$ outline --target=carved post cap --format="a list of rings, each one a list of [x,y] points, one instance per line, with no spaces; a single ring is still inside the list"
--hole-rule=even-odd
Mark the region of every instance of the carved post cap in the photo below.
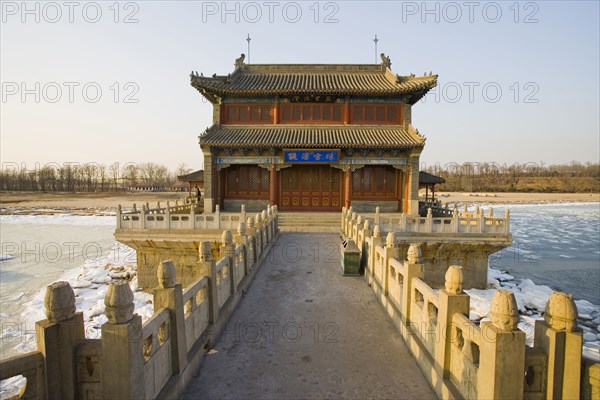
[[[357,218],[357,225],[361,225],[362,223],[362,216],[359,215]]]
[[[348,209],[348,214],[351,215],[353,211],[353,207],[351,205]]]
[[[212,246],[211,242],[207,241],[204,241],[199,243],[199,261],[202,262],[207,262],[212,261]]]
[[[420,246],[418,243],[414,243],[409,246],[407,253],[407,261],[411,264],[420,264],[422,261],[421,257],[422,257]]]
[[[510,213],[509,209],[506,209],[505,212],[505,218],[509,218],[510,217]]]
[[[273,212],[272,207],[268,206],[270,207],[267,207],[267,214],[270,216],[274,215],[273,214]]]
[[[446,272],[445,277],[445,290],[450,294],[454,294],[456,295],[461,293],[463,288],[462,286],[463,282],[463,274],[462,267],[457,265],[451,265]]]
[[[493,217],[493,208],[491,207],[490,206],[488,212],[489,216],[488,214],[489,217]]]
[[[342,214],[344,214],[344,216],[347,212],[347,210],[345,206],[343,207],[342,208]]]
[[[375,211],[378,215],[380,212],[380,208],[378,205],[375,210]]]
[[[128,282],[124,280],[120,280],[110,284],[107,291],[104,301],[105,305],[105,313],[110,324],[122,324],[127,322],[132,319],[135,306],[133,302],[134,296]]]
[[[267,211],[265,210],[263,210],[261,214],[262,219],[263,221],[267,221]]]
[[[430,218],[432,217],[432,209],[433,208],[429,207],[427,209],[427,217]]]
[[[215,207],[215,211],[216,213],[220,212],[220,205],[217,204]]]
[[[381,236],[381,232],[380,227],[379,225],[375,225],[374,227],[373,234],[374,237],[379,237]]]
[[[160,289],[170,288],[174,287],[176,283],[176,272],[174,264],[171,260],[162,261],[158,267],[157,272],[158,284]]]
[[[222,239],[222,244],[224,245],[228,245],[233,243],[233,236],[230,230],[227,230],[223,231],[221,239]]]
[[[253,229],[254,229],[255,221],[254,223],[254,218],[252,217],[248,217],[247,220],[247,224],[248,228]]]
[[[246,208],[244,204],[242,204],[241,207],[241,212],[244,213],[245,212],[245,208]]]
[[[255,217],[256,222],[259,227],[262,223],[262,215],[261,213],[257,213]]]
[[[75,295],[73,290],[69,283],[65,281],[59,281],[53,283],[46,288],[45,298],[44,303],[46,316],[49,321],[54,323],[63,321],[72,318],[76,312],[75,299]]]
[[[244,222],[240,222],[238,225],[237,229],[237,233],[240,235],[246,235],[246,224]]]
[[[386,237],[386,247],[394,247],[395,245],[395,237],[393,232],[389,232]]]
[[[370,222],[369,220],[365,220],[364,222],[363,229],[366,231],[370,230]]]
[[[118,212],[119,213],[123,212],[122,211],[122,207],[121,204],[118,204],[117,208]]]
[[[277,214],[278,210],[278,206],[277,205],[273,205],[272,207],[274,214]]]
[[[509,290],[497,290],[493,296],[490,308],[490,317],[492,322],[495,326],[503,331],[508,332],[516,330],[519,320],[518,308],[515,297],[513,292]]]
[[[556,330],[563,330],[570,332],[576,330],[577,326],[578,310],[571,294],[569,294],[562,292],[554,291],[547,302],[544,314],[544,319],[550,327]]]
[[[351,220],[355,221],[357,218],[357,214],[356,212],[352,212],[351,216]]]

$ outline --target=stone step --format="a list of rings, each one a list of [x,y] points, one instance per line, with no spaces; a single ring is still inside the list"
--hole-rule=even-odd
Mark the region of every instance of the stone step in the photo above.
[[[281,231],[287,232],[291,232],[295,231],[300,232],[339,232],[340,228],[341,214],[339,213],[291,212],[279,212],[279,226]]]

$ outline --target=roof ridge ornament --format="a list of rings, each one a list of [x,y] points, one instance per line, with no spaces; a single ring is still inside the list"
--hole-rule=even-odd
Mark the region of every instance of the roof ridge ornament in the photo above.
[[[391,64],[392,64],[389,56],[387,56],[383,53],[380,54],[380,55],[382,62],[383,66],[389,69],[391,69]]]
[[[243,63],[244,64],[245,55],[243,52],[240,57],[235,60],[234,65],[236,69],[242,67]]]

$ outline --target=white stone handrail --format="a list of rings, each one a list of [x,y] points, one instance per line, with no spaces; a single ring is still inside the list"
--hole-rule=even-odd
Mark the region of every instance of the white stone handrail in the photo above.
[[[150,385],[146,385],[146,398],[155,398],[171,376],[173,372],[170,360],[171,354],[170,319],[169,309],[163,308],[155,314],[143,324],[142,333],[144,365],[144,376],[149,376],[153,377]]]
[[[185,333],[187,346],[186,350],[190,351],[192,347],[200,337],[209,323],[210,310],[209,297],[209,279],[205,276],[195,282],[185,289],[182,296],[184,308]]]
[[[452,217],[433,217],[431,212],[426,217],[402,214],[380,214],[377,210],[375,214],[358,215],[350,210],[342,209],[341,229],[348,236],[355,237],[359,219],[363,222],[368,220],[373,226],[379,225],[380,229],[387,232],[427,234],[445,234],[456,233],[460,234],[509,235],[510,231],[510,214],[508,210],[501,216],[494,216],[491,208],[487,215],[482,210],[478,209],[474,213],[454,211]]]

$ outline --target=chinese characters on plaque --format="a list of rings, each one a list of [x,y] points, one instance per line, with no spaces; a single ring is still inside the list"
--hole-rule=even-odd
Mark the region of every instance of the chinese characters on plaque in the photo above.
[[[285,162],[290,163],[331,163],[339,161],[339,150],[284,150],[284,158]]]

